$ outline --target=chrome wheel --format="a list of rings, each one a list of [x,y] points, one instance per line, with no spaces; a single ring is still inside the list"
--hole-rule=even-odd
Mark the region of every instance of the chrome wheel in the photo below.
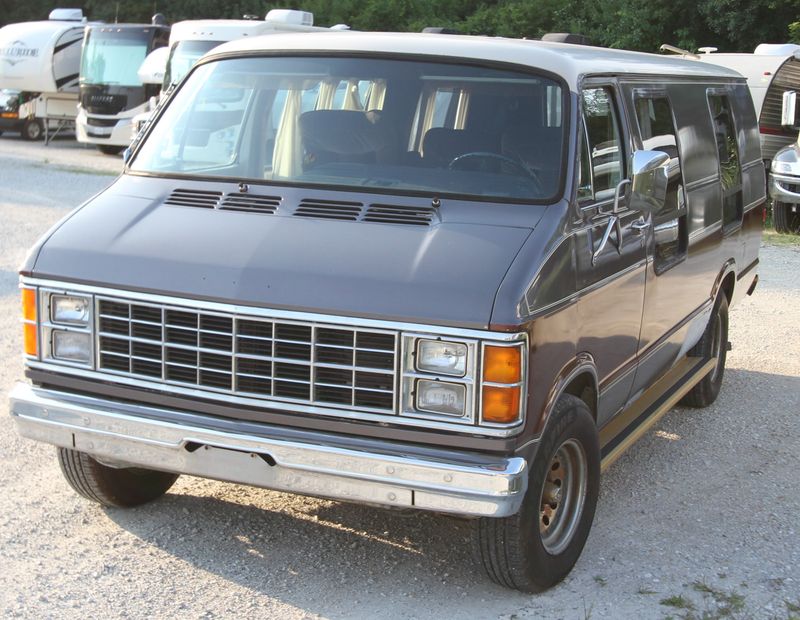
[[[581,517],[586,497],[588,471],[586,454],[580,443],[574,439],[569,439],[558,448],[550,463],[540,496],[539,527],[542,543],[546,551],[554,556],[561,553],[571,541]]]

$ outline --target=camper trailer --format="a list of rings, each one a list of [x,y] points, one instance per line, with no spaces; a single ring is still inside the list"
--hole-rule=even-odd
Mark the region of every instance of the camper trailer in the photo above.
[[[760,44],[752,53],[717,53],[714,48],[701,48],[701,54],[684,53],[684,57],[690,58],[732,69],[743,75],[747,80],[758,120],[762,154],[767,167],[778,150],[792,143],[797,137],[797,132],[781,124],[782,98],[785,91],[800,91],[800,45],[790,44]]]
[[[147,108],[150,97],[157,94],[159,87],[142,83],[138,75],[139,68],[149,53],[167,45],[170,28],[164,24],[164,17],[157,13],[151,24],[102,24],[88,27],[85,32],[80,70],[80,103],[76,123],[77,137],[80,142],[94,144],[102,152],[108,154],[118,154],[130,143],[132,118]]]
[[[43,138],[50,128],[73,123],[77,114],[78,92],[78,78],[83,35],[87,24],[80,9],[55,9],[50,14],[48,20],[10,24],[0,29],[0,87],[3,91],[3,111],[0,115],[0,130],[19,131],[26,140],[37,140]]]

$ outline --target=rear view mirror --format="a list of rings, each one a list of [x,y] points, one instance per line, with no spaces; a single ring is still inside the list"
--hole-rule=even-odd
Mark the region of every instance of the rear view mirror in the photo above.
[[[782,104],[781,125],[785,127],[790,127],[794,129],[800,129],[800,110],[797,105],[797,93],[793,91],[784,91],[782,99]]]
[[[633,154],[632,164],[633,172],[630,203],[631,209],[656,213],[663,207],[666,196],[668,177],[666,165],[670,159],[669,155],[661,151],[650,151],[640,150]]]

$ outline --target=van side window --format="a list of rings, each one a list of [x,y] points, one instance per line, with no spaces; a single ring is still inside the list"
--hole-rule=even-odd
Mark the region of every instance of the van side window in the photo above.
[[[583,117],[586,128],[590,156],[594,198],[600,200],[613,197],[615,189],[623,177],[623,166],[619,122],[614,107],[613,96],[609,87],[585,88],[582,93]]]
[[[735,127],[731,110],[731,105],[728,96],[717,94],[708,94],[708,101],[717,145],[722,193],[722,222],[724,227],[740,223],[743,217],[742,208],[742,176]]]
[[[643,149],[654,151],[661,151],[669,155],[667,192],[664,205],[660,211],[654,214],[655,238],[655,249],[654,266],[656,273],[661,273],[678,262],[686,256],[688,246],[687,211],[685,203],[676,130],[671,107],[668,97],[661,95],[644,95],[635,97],[634,106]]]

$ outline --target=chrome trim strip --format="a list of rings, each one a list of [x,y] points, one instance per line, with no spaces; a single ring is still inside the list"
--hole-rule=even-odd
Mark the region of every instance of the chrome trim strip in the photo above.
[[[718,182],[719,178],[719,174],[718,173],[711,175],[684,184],[685,191],[694,191],[702,188],[715,182]]]
[[[764,164],[762,159],[755,159],[748,162],[741,164],[741,171],[744,172],[753,168],[760,166],[764,169]]]
[[[294,320],[305,322],[315,322],[366,328],[393,329],[400,331],[414,331],[460,337],[493,340],[501,342],[509,342],[519,340],[521,334],[514,332],[503,332],[455,327],[451,328],[433,325],[314,313],[274,309],[248,305],[232,304],[157,294],[145,293],[105,287],[93,286],[26,277],[21,277],[21,281],[24,286],[54,287],[63,290],[121,297],[125,299],[161,304],[173,304],[213,312],[240,314],[277,319]]]
[[[722,229],[722,225],[721,220],[703,228],[692,231],[689,235],[689,240],[690,244],[694,241],[698,241],[703,239],[708,236]]]
[[[136,466],[196,475],[297,493],[348,500],[474,516],[509,516],[519,510],[527,486],[527,464],[524,458],[468,455],[443,450],[439,458],[404,454],[387,442],[385,449],[354,449],[330,444],[330,439],[320,435],[318,440],[303,441],[227,432],[155,419],[163,409],[41,389],[25,383],[17,383],[10,393],[10,411],[22,436],[86,452],[113,466]]]
[[[633,264],[618,272],[611,274],[605,278],[587,286],[559,300],[537,309],[528,316],[522,317],[526,320],[531,320],[547,313],[551,310],[559,306],[574,302],[583,297],[605,286],[616,279],[623,277],[647,265],[647,259],[645,258]]]
[[[766,198],[762,198],[754,201],[747,205],[743,208],[743,213],[747,213],[752,210],[765,203]]]

